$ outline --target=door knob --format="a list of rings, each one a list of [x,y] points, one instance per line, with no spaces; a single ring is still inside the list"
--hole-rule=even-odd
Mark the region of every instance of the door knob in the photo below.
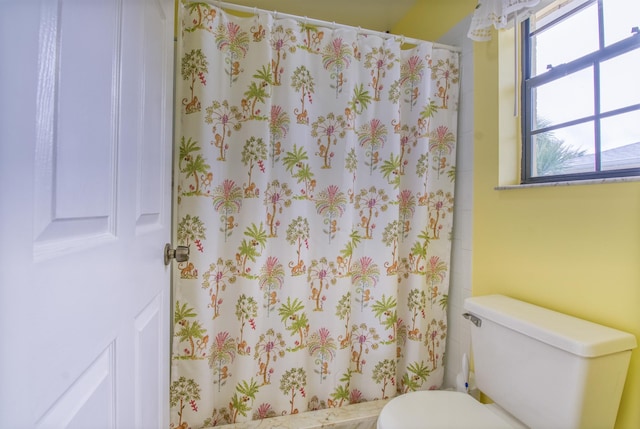
[[[188,261],[189,257],[189,246],[177,246],[174,250],[168,242],[164,249],[164,261],[165,265],[169,265],[171,259],[175,259],[178,263]]]

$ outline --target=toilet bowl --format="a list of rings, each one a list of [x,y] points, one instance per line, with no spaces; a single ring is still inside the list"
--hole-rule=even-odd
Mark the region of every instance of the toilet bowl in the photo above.
[[[420,391],[404,394],[389,401],[382,410],[377,420],[377,429],[512,429],[516,428],[523,429],[527,427],[493,405],[482,404],[466,393],[451,391]]]

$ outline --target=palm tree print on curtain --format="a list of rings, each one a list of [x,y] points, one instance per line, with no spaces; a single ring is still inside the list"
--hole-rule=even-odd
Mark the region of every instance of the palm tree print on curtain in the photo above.
[[[333,29],[259,11],[243,18],[202,2],[182,3],[178,54],[183,78],[178,80],[176,164],[177,236],[180,245],[190,246],[191,259],[178,267],[174,284],[171,404],[171,427],[210,427],[392,397],[408,391],[437,388],[442,384],[446,335],[446,306],[451,274],[450,247],[454,195],[458,76],[458,55],[424,41],[405,51],[396,37],[365,36],[349,28]]]

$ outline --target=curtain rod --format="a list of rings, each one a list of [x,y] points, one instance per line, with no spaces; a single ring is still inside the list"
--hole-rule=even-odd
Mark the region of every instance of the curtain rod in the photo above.
[[[303,19],[308,23],[331,28],[354,29],[360,34],[377,36],[386,39],[391,38],[400,39],[402,43],[417,44],[427,42],[417,39],[373,30],[358,28],[342,24],[288,14],[275,11],[269,11],[255,7],[246,6],[220,1],[210,0],[206,2],[219,7],[244,13],[255,14],[258,12],[270,13],[276,17],[296,19]],[[461,48],[449,45],[431,42],[434,48],[444,49],[459,53],[461,52]]]

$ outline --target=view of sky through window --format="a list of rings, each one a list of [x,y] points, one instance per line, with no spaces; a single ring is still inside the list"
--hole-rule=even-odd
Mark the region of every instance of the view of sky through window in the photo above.
[[[599,101],[601,114],[640,103],[640,48],[601,62],[599,71],[590,66],[534,88],[533,93],[534,130],[586,117],[595,114],[595,99],[594,73],[599,73],[600,88]],[[533,77],[544,74],[548,70],[570,62],[598,50],[598,2],[593,2],[562,22],[537,34],[534,40],[531,73]],[[601,119],[600,123],[602,162],[602,169],[640,168],[640,110],[636,110]],[[640,0],[605,0],[603,5],[604,23],[604,46],[608,46],[631,36],[640,27]],[[583,160],[575,159],[574,166],[593,172],[594,136],[594,122],[590,121],[549,131],[555,138],[563,140],[570,149],[584,151]],[[565,7],[550,8],[551,12],[542,11],[535,19],[531,19],[531,31],[540,28],[586,1],[565,1]],[[539,133],[533,141],[542,137]]]

